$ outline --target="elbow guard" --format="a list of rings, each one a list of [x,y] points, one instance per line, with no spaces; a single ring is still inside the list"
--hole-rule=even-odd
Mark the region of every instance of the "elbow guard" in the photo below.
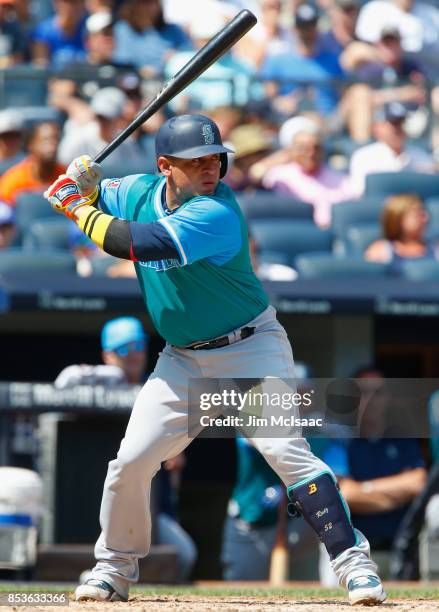
[[[78,225],[87,236],[105,252],[119,258],[135,261],[145,261],[160,260],[166,258],[179,258],[178,252],[169,235],[159,222],[147,223],[128,222],[103,213],[98,210],[93,210],[87,215],[79,219]]]
[[[129,223],[106,214],[98,210],[94,210],[87,215],[79,219],[78,225],[83,232],[98,246],[103,250],[109,254],[124,259],[131,259],[131,238],[129,230]]]

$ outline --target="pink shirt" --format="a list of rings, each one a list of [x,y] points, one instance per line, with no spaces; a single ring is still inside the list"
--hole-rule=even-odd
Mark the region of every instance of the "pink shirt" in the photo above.
[[[341,201],[357,197],[348,176],[330,169],[327,165],[323,165],[317,174],[308,174],[295,162],[272,167],[266,174],[263,180],[263,184],[266,188],[273,189],[276,193],[290,194],[296,198],[312,204],[314,208],[314,217],[315,223],[322,227],[328,227],[331,222],[331,209],[333,205]]]

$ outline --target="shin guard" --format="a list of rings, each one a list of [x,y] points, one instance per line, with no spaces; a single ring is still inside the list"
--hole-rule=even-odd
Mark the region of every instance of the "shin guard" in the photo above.
[[[356,536],[351,522],[349,510],[339,491],[337,483],[329,472],[321,472],[320,474],[297,483],[288,487],[287,491],[291,506],[292,514],[299,512],[313,529],[327,549],[331,560],[335,558],[340,553],[356,544]]]

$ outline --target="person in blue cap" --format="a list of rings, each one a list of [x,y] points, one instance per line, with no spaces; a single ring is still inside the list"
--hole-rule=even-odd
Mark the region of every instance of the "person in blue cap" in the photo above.
[[[147,352],[149,337],[145,331],[140,320],[134,317],[124,316],[109,320],[103,327],[101,333],[102,365],[71,365],[64,369],[58,376],[54,383],[57,388],[65,388],[83,384],[115,385],[128,383],[142,385],[147,378],[148,357]],[[158,543],[174,546],[177,556],[177,564],[176,581],[181,582],[187,581],[197,556],[196,547],[192,539],[179,524],[177,518],[177,492],[172,483],[178,480],[185,463],[184,454],[180,454],[164,462],[155,480],[156,507],[157,511],[155,529]],[[81,573],[81,582],[88,579],[90,571]]]
[[[137,318],[125,316],[114,319],[107,322],[102,329],[101,336],[102,359],[105,364],[118,367],[123,370],[127,383],[138,384],[145,382],[145,374],[147,367],[147,353],[146,349],[149,338],[145,332],[141,323]]]

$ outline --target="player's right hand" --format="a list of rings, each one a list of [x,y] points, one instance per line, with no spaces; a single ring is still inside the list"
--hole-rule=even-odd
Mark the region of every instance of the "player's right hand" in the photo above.
[[[65,175],[60,175],[57,180],[53,183],[44,194],[44,197],[48,200],[55,211],[65,214],[69,218],[74,219],[74,214],[77,209],[85,205],[89,205],[90,201],[79,193],[78,187],[75,181]]]
[[[68,167],[66,172],[67,176],[74,180],[78,186],[79,193],[89,198],[93,202],[97,196],[97,188],[102,178],[102,167],[98,164],[92,161],[91,157],[87,155],[82,155],[73,160]]]

